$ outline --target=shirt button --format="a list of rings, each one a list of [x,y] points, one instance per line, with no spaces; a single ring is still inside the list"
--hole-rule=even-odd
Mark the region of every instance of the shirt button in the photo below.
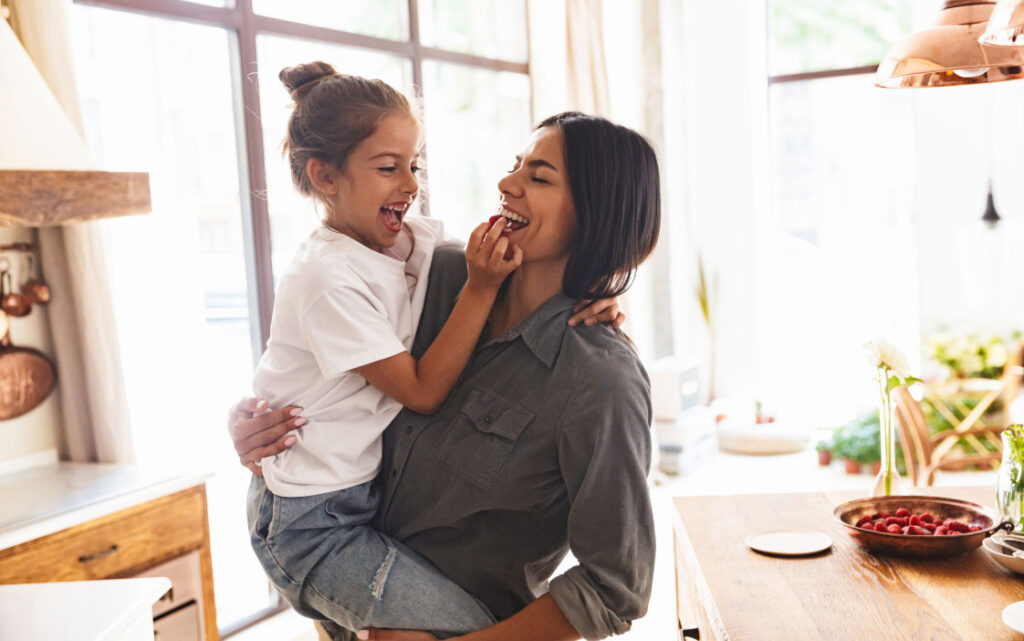
[[[491,423],[494,421],[493,420],[492,416],[488,415],[487,415],[483,417],[484,422],[487,423]]]
[[[393,469],[391,473],[392,478],[394,478],[396,477],[398,472],[397,469]]]
[[[413,427],[412,425],[408,425],[407,428],[407,433],[412,433],[414,428]]]

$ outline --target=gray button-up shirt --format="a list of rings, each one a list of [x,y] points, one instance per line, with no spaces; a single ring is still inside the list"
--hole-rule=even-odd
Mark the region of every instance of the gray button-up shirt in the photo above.
[[[603,326],[566,328],[574,301],[558,294],[510,331],[478,347],[450,397],[436,414],[427,417],[404,409],[386,431],[382,474],[387,491],[379,515],[382,529],[432,561],[440,570],[486,604],[499,619],[508,618],[548,590],[572,625],[587,639],[598,639],[629,630],[631,621],[645,614],[650,594],[655,549],[654,528],[646,478],[651,458],[650,428],[652,413],[648,378],[633,348],[617,333]],[[461,251],[443,248],[436,251],[426,303],[413,352],[418,358],[439,332],[465,279],[465,262]],[[547,582],[570,549],[580,564]]]

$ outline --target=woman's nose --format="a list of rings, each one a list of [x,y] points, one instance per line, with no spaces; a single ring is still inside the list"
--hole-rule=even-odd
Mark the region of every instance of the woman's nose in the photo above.
[[[521,188],[516,176],[516,171],[501,178],[498,183],[498,188],[501,193],[514,196],[521,195]]]

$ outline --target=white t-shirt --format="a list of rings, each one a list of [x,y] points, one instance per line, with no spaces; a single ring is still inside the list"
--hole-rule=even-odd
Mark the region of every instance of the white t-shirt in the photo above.
[[[308,496],[351,487],[373,479],[380,468],[382,433],[402,407],[373,386],[352,369],[410,350],[424,302],[433,250],[442,240],[441,221],[409,215],[404,222],[416,240],[410,256],[408,241],[384,254],[373,251],[352,238],[326,228],[318,228],[304,242],[278,284],[268,344],[253,377],[254,394],[268,401],[271,407],[293,404],[301,406],[308,423],[296,431],[297,442],[289,449],[259,462],[269,489],[278,496]]]

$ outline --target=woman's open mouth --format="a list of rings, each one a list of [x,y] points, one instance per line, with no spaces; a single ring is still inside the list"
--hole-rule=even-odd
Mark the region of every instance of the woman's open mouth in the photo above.
[[[383,223],[388,230],[394,233],[400,232],[402,228],[402,219],[410,204],[409,202],[404,202],[390,203],[381,207],[379,211],[382,218]]]
[[[502,233],[507,233],[517,231],[529,225],[529,220],[504,206],[501,206],[498,213],[488,219],[491,227],[500,218],[505,218],[505,227]]]

